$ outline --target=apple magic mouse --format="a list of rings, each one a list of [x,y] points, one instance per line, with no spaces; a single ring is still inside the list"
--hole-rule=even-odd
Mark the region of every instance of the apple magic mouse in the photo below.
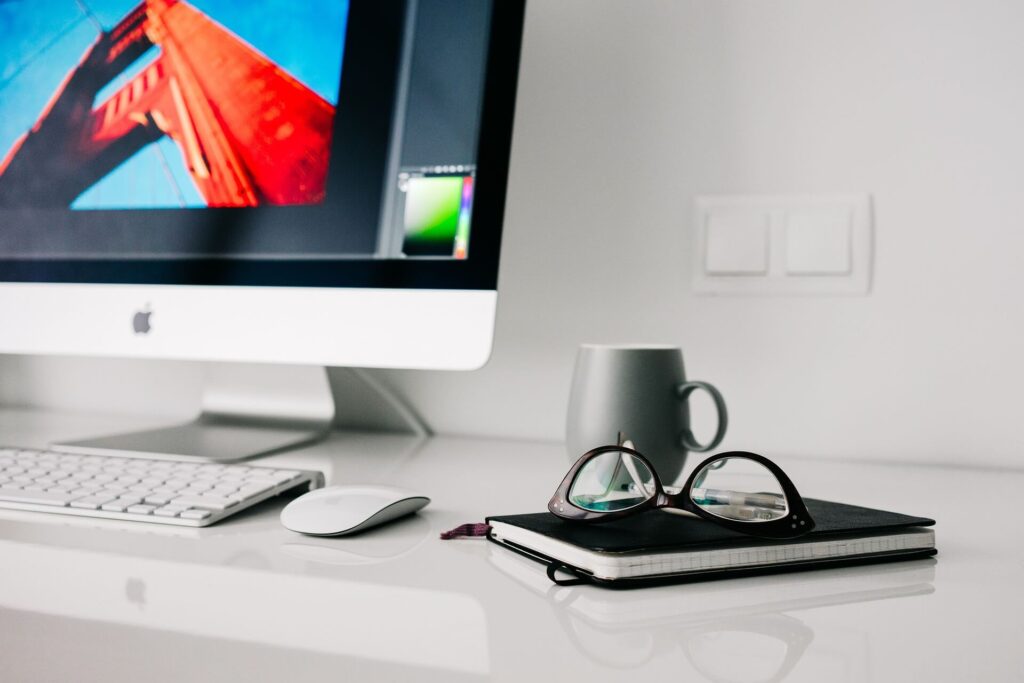
[[[281,512],[281,523],[289,530],[304,534],[318,536],[332,536],[356,533],[418,511],[430,503],[430,498],[403,488],[379,485],[345,485],[323,488],[309,492],[290,502]]]

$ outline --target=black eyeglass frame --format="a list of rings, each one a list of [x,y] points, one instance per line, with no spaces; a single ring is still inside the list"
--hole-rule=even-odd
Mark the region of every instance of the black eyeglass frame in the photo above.
[[[579,458],[569,471],[548,503],[548,510],[559,518],[576,522],[609,522],[652,509],[661,508],[681,509],[736,532],[771,539],[795,538],[807,534],[815,528],[815,524],[795,486],[787,475],[772,461],[759,454],[743,451],[730,451],[714,455],[701,462],[691,473],[679,494],[667,494],[650,460],[634,449],[625,446],[609,445],[592,449]],[[691,500],[690,491],[697,476],[711,463],[729,458],[744,458],[760,464],[767,468],[777,479],[785,496],[788,508],[786,516],[776,520],[755,522],[732,520],[715,515],[705,510]],[[569,493],[582,468],[592,459],[609,452],[628,453],[636,458],[651,471],[655,494],[634,506],[620,510],[604,511],[586,510],[570,502]]]

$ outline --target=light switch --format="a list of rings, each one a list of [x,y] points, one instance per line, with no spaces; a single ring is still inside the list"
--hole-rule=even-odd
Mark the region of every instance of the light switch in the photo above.
[[[871,285],[874,231],[871,195],[867,194],[836,193],[832,194],[748,195],[704,195],[695,197],[694,205],[692,265],[692,286],[695,293],[717,295],[869,295]]]
[[[815,275],[842,276],[851,274],[851,235],[852,211],[845,206],[808,208],[787,212],[785,226],[785,268],[788,275]]]
[[[763,275],[768,272],[769,218],[763,211],[731,207],[709,211],[706,215],[706,246],[705,271],[712,275]]]

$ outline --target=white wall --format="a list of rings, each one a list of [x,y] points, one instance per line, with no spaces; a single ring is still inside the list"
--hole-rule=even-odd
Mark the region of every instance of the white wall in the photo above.
[[[684,346],[690,377],[712,381],[724,391],[731,410],[732,428],[725,445],[773,453],[1024,466],[1024,439],[1018,434],[1019,387],[1024,387],[1023,304],[1024,205],[1024,40],[1024,3],[1010,0],[532,0],[529,7],[501,280],[501,297],[495,354],[487,369],[469,374],[387,372],[383,378],[406,393],[437,431],[561,439],[574,348],[582,341],[668,341]],[[870,192],[874,198],[877,252],[871,296],[722,298],[695,296],[689,286],[692,197],[704,193],[823,193]],[[187,412],[198,391],[199,367],[186,364],[10,358],[0,362],[0,402],[104,410]]]

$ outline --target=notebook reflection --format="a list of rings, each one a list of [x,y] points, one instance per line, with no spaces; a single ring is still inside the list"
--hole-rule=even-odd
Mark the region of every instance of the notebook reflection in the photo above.
[[[573,647],[601,666],[623,669],[636,669],[655,659],[668,658],[680,673],[680,679],[736,683],[772,683],[785,680],[798,665],[802,673],[845,671],[842,680],[868,680],[863,664],[869,658],[870,640],[853,625],[838,626],[830,619],[823,626],[802,613],[817,608],[927,596],[934,592],[934,560],[854,568],[623,591],[606,590],[590,586],[554,587],[537,563],[494,547],[488,559],[502,572],[549,604],[553,615]]]

